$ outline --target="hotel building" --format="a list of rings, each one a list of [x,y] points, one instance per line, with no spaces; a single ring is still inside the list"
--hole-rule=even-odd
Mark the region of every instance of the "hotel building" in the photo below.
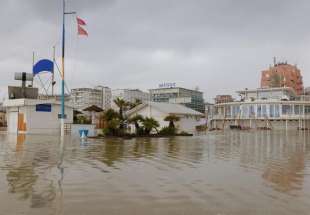
[[[174,87],[166,87],[154,89],[151,89],[150,92],[151,101],[156,102],[174,103],[179,104],[185,105],[187,107],[197,111],[201,113],[205,113],[205,106],[203,96],[203,92],[196,90],[187,89],[173,86]]]

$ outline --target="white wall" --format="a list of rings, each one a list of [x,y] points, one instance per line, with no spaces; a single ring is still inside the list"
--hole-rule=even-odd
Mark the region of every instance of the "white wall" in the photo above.
[[[206,123],[202,120],[198,120],[198,122],[195,117],[178,116],[180,117],[180,121],[175,123],[175,125],[178,129],[178,132],[182,132],[183,131],[190,133],[195,133],[196,129],[196,126]],[[169,126],[169,122],[165,121],[164,120],[165,117],[169,115],[166,113],[164,113],[156,109],[147,106],[137,112],[136,114],[139,114],[145,117],[151,117],[158,121],[160,125],[160,129],[161,128]],[[134,132],[134,129],[131,131]]]
[[[11,109],[7,109],[7,123],[8,127],[7,129],[8,133],[17,133],[18,117],[18,111],[17,113],[18,109],[16,108],[9,108]]]
[[[36,112],[36,106],[32,105],[19,107],[20,108],[14,107],[7,107],[8,121],[8,133],[17,133],[18,117],[18,112],[23,113],[26,125],[26,134],[60,134],[60,120],[58,119],[58,115],[61,111],[60,104],[52,104],[52,112]],[[73,109],[66,106],[65,112],[67,116],[66,123],[73,123]]]

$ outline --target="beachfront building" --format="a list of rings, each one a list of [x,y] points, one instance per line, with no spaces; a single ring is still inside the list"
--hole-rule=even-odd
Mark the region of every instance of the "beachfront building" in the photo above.
[[[7,129],[8,133],[15,134],[21,133],[28,134],[60,134],[60,123],[59,116],[61,112],[61,106],[59,101],[53,100],[47,100],[33,99],[22,98],[18,99],[11,99],[4,101],[3,105],[6,109],[7,119]],[[69,124],[73,123],[73,107],[69,105],[66,105],[65,110],[65,117],[66,115],[65,123]]]
[[[177,115],[180,119],[175,125],[179,132],[184,131],[190,133],[196,133],[196,126],[200,125],[205,124],[204,116],[205,115],[201,113],[186,107],[184,105],[168,103],[156,102],[148,102],[137,106],[131,110],[130,110],[125,114],[130,118],[138,114],[144,117],[151,117],[158,121],[160,125],[160,128],[167,127],[169,124],[169,122],[165,121],[164,118],[170,115]],[[132,126],[130,131],[134,132],[134,126]]]
[[[205,113],[205,106],[203,96],[203,92],[197,90],[193,90],[179,87],[174,86],[176,85],[168,86],[164,85],[156,89],[151,89],[150,92],[151,101],[156,102],[163,102],[167,103],[180,104],[192,109],[201,113]]]
[[[211,124],[213,129],[237,128],[235,127],[244,128],[273,129],[310,129],[310,97],[305,95],[299,96],[293,88],[287,87],[282,87],[280,88],[261,88],[253,90],[244,90],[236,92],[241,96],[239,101],[228,102],[224,103],[215,104],[214,109],[214,115]]]
[[[111,108],[111,91],[108,87],[98,86],[94,88],[76,88],[71,90],[71,101],[74,108],[81,111],[82,110],[93,105],[99,107],[103,109],[107,109]]]
[[[149,93],[141,91],[142,90],[136,89],[114,89],[116,90],[112,90],[112,98],[114,101],[117,97],[118,98],[125,100],[127,102],[134,103],[137,101],[144,102],[149,101],[150,98]]]

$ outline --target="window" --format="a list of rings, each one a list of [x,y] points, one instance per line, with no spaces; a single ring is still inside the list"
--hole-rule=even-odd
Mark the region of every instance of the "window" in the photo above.
[[[262,117],[262,106],[261,105],[257,105],[257,117]]]
[[[289,105],[282,105],[282,115],[290,115],[292,113],[291,106]]]
[[[250,117],[255,117],[255,112],[254,107],[255,106],[251,105],[249,107],[249,113]]]
[[[296,115],[300,115],[302,111],[301,110],[301,106],[299,105],[294,105],[294,114]]]
[[[272,104],[270,106],[270,117],[275,117],[275,106],[276,105]]]

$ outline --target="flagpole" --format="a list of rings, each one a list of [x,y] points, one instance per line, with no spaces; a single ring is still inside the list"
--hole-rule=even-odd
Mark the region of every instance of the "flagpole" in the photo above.
[[[65,15],[76,14],[76,12],[66,12],[66,9],[65,0],[63,0],[63,19],[62,38],[62,61],[61,82],[61,136],[62,138],[65,134],[65,125],[64,127],[65,121],[65,94],[64,96],[65,92]]]
[[[63,20],[62,37],[62,64],[61,81],[61,137],[63,137],[65,135],[64,128],[65,108],[64,90],[65,81],[64,83],[65,73],[64,75],[65,69],[65,0],[63,0]]]

